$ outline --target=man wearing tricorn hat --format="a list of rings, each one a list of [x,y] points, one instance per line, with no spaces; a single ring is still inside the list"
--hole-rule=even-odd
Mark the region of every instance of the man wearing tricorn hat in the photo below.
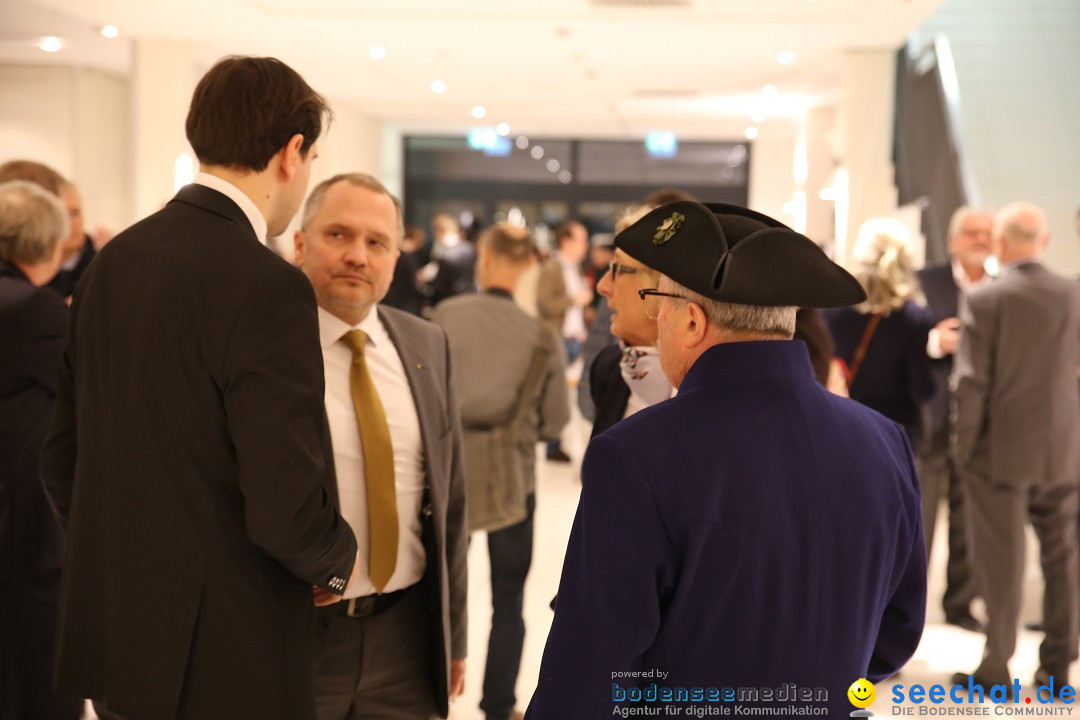
[[[675,202],[655,209],[616,238],[616,247],[661,274],[658,288],[639,291],[650,315],[658,320],[661,364],[679,395],[640,412],[593,439],[583,462],[583,492],[569,543],[552,626],[530,712],[533,719],[607,717],[637,698],[647,705],[799,706],[837,717],[851,710],[844,692],[855,679],[879,680],[894,674],[914,652],[923,628],[926,587],[919,490],[908,441],[899,426],[864,406],[828,393],[815,380],[804,344],[791,341],[797,307],[845,306],[865,299],[856,280],[829,260],[812,241],[763,215],[733,206]]]

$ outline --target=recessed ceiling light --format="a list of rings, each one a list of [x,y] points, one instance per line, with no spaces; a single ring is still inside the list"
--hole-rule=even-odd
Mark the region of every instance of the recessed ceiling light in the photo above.
[[[788,65],[792,64],[795,60],[795,54],[790,51],[781,51],[776,55],[777,62],[783,65]]]
[[[477,105],[472,108],[471,112],[472,116],[476,119],[481,119],[485,117],[486,113],[486,108],[481,105]]]
[[[100,34],[104,37],[110,39],[115,39],[118,35],[118,30],[115,26],[111,25],[104,25],[100,30]]]
[[[549,172],[555,173],[560,170],[560,163],[555,159],[551,159],[546,163],[546,167]]]
[[[430,88],[433,93],[438,94],[442,94],[446,92],[447,88],[446,83],[440,80],[435,80],[431,82]]]
[[[386,49],[382,46],[376,45],[369,48],[368,53],[370,58],[376,60],[381,60],[385,59],[386,55]]]
[[[753,140],[757,138],[759,134],[758,128],[752,126],[748,126],[745,131],[745,137],[749,140]]]
[[[510,127],[507,123],[503,122],[496,125],[496,131],[498,135],[503,136],[507,136],[510,131]]]
[[[775,85],[769,85],[763,86],[762,90],[762,94],[768,96],[773,96],[777,95],[778,91]]]
[[[558,173],[558,178],[561,183],[565,184],[569,184],[572,180],[572,174],[567,170],[563,170]]]
[[[43,38],[39,46],[41,50],[52,53],[57,52],[63,48],[63,43],[58,37],[52,36]]]
[[[539,160],[543,157],[544,153],[542,146],[534,145],[530,152],[532,157]]]
[[[529,145],[529,141],[527,137],[523,135],[518,136],[515,142],[517,148],[523,150],[527,149]]]

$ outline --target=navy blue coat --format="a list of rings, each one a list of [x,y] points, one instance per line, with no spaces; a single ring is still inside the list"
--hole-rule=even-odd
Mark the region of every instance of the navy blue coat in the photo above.
[[[899,426],[863,405],[830,394],[816,382],[803,342],[770,341],[719,345],[708,350],[689,370],[677,397],[641,411],[592,440],[584,459],[582,494],[569,543],[551,629],[529,715],[532,720],[610,717],[618,688],[660,686],[674,688],[774,688],[824,689],[830,717],[844,717],[853,709],[846,698],[847,687],[860,676],[875,681],[892,675],[912,656],[922,634],[926,596],[926,570],[919,491],[909,444]],[[666,678],[625,678],[612,674],[653,670],[669,673]]]

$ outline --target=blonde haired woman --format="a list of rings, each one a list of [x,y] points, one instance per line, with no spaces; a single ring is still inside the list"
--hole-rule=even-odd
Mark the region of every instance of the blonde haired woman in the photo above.
[[[861,283],[868,296],[866,301],[857,306],[827,311],[823,314],[835,340],[837,357],[846,365],[850,397],[903,425],[914,448],[920,437],[920,405],[931,397],[934,387],[926,346],[928,333],[933,324],[932,316],[923,305],[924,301],[913,267],[911,234],[903,224],[893,218],[873,218],[860,227],[855,247],[852,273]]]

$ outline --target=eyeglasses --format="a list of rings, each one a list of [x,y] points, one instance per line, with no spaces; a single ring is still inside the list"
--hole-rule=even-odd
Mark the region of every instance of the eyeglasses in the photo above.
[[[683,296],[671,293],[662,292],[657,289],[641,289],[637,291],[645,307],[647,317],[654,320],[658,319],[662,298],[667,297],[679,299],[690,302],[690,299]]]
[[[613,260],[608,264],[608,271],[611,275],[612,281],[623,275],[629,275],[638,273],[639,268],[620,264],[617,261]]]

